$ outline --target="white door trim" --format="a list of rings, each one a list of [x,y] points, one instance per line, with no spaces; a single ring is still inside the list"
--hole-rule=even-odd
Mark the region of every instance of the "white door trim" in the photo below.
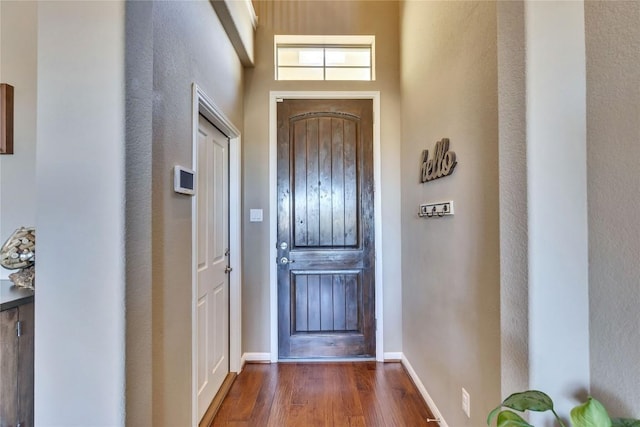
[[[381,177],[380,134],[380,91],[270,91],[269,106],[269,203],[270,251],[269,255],[270,311],[270,349],[272,362],[278,362],[278,321],[277,288],[277,271],[275,261],[277,257],[276,243],[277,239],[277,99],[373,99],[373,122],[374,192],[375,236],[375,313],[377,325],[376,336],[376,361],[384,362],[383,329],[383,258],[381,208],[381,193],[380,189]]]
[[[230,372],[240,372],[241,366],[241,237],[241,135],[238,129],[195,82],[192,86],[193,99],[192,110],[192,169],[196,170],[197,164],[197,144],[199,115],[203,115],[225,135],[229,138],[229,226],[230,266],[232,270],[229,280],[229,363]],[[197,242],[196,238],[197,228],[196,214],[197,212],[196,197],[192,197],[192,204],[192,426],[197,426],[199,422],[197,418],[197,355],[196,351],[197,339],[197,314],[196,310],[197,296]]]

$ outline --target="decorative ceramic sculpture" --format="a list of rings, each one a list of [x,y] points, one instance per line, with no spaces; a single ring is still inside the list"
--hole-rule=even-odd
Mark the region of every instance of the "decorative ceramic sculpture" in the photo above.
[[[15,231],[4,244],[0,250],[0,265],[5,268],[12,270],[19,269],[20,271],[9,275],[9,279],[17,286],[34,289],[35,257],[35,228],[31,227],[30,228],[22,227]]]

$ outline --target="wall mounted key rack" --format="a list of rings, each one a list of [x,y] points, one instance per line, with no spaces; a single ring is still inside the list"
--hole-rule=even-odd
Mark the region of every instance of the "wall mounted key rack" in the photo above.
[[[453,201],[446,201],[448,202],[443,202],[422,204],[419,206],[418,217],[435,218],[447,216],[450,216],[454,214],[454,210]]]

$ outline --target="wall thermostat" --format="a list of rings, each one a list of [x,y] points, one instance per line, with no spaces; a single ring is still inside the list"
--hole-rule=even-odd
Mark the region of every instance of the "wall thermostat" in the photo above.
[[[193,170],[180,166],[176,165],[174,168],[174,191],[178,193],[190,195],[195,195],[195,173]]]

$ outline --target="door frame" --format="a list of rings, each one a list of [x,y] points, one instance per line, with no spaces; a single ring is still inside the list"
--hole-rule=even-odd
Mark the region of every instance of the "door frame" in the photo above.
[[[192,84],[192,169],[196,170],[199,116],[203,116],[222,132],[229,140],[229,247],[231,254],[229,260],[232,271],[229,277],[229,372],[234,373],[240,373],[241,367],[241,241],[241,135],[239,130],[226,116],[220,107],[214,103],[197,83]],[[198,426],[197,407],[197,258],[197,196],[192,198],[192,267],[192,350],[192,426]]]
[[[277,293],[277,267],[275,261],[277,257],[276,245],[277,241],[277,105],[278,99],[371,99],[373,103],[373,154],[374,178],[375,268],[375,301],[376,335],[376,361],[384,362],[383,329],[383,260],[381,208],[381,193],[380,189],[381,177],[380,124],[380,91],[270,91],[269,98],[269,225],[270,246],[269,259],[270,309],[270,362],[278,362],[278,316]]]

